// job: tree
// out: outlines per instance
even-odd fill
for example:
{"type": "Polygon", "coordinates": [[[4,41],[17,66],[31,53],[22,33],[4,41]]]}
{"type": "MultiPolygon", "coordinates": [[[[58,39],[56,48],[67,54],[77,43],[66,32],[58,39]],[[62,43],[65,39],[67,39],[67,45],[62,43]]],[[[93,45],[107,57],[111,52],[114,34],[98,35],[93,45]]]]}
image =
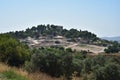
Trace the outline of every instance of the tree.
{"type": "Polygon", "coordinates": [[[120,50],[120,44],[119,43],[115,41],[113,44],[113,45],[108,46],[108,48],[104,50],[106,53],[118,53],[120,50]]]}
{"type": "Polygon", "coordinates": [[[94,75],[92,76],[95,77],[91,80],[119,80],[120,78],[120,65],[113,63],[108,63],[110,64],[106,64],[104,67],[100,67],[94,71],[94,75]]]}
{"type": "Polygon", "coordinates": [[[29,57],[29,53],[27,48],[26,45],[23,44],[19,42],[19,41],[7,34],[0,34],[0,59],[1,61],[6,63],[12,66],[19,66],[23,64],[24,64],[24,63],[29,57]]]}

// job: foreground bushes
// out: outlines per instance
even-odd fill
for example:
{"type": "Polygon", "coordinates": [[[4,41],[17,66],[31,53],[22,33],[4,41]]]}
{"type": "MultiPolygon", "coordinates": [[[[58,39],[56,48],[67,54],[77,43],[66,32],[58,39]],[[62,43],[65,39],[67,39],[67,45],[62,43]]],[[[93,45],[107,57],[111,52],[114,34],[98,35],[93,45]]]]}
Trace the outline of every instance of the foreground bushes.
{"type": "Polygon", "coordinates": [[[27,46],[19,42],[19,41],[7,34],[0,34],[0,61],[4,62],[12,66],[19,66],[23,64],[24,64],[25,61],[29,58],[29,54],[28,51],[27,46]]]}
{"type": "Polygon", "coordinates": [[[120,65],[114,63],[110,63],[108,64],[104,65],[106,66],[100,67],[99,68],[94,70],[93,74],[95,74],[91,77],[93,77],[93,80],[119,80],[120,78],[120,65]]]}
{"type": "Polygon", "coordinates": [[[85,53],[79,52],[77,52],[62,48],[55,48],[51,47],[53,48],[42,48],[34,50],[33,49],[34,54],[31,56],[31,60],[28,62],[27,62],[25,67],[27,71],[31,72],[40,71],[44,72],[52,76],[61,77],[59,76],[64,76],[68,79],[70,80],[73,73],[76,72],[77,72],[76,76],[80,76],[87,80],[87,79],[92,80],[113,80],[113,77],[116,80],[118,80],[120,77],[120,64],[119,66],[120,60],[118,58],[114,57],[113,58],[105,56],[101,56],[99,55],[95,57],[87,57],[85,53]]]}
{"type": "Polygon", "coordinates": [[[82,63],[80,65],[80,61],[77,58],[82,59],[83,59],[83,56],[82,55],[78,55],[77,57],[74,55],[72,54],[75,52],[71,52],[71,50],[69,51],[68,49],[64,50],[64,48],[41,48],[37,50],[36,50],[34,54],[32,56],[30,62],[29,61],[26,65],[26,68],[29,72],[40,71],[47,73],[52,76],[54,76],[58,77],[62,75],[65,75],[66,77],[70,77],[74,71],[77,71],[82,69],[78,69],[81,67],[82,63]],[[75,56],[76,58],[74,58],[75,56]]]}

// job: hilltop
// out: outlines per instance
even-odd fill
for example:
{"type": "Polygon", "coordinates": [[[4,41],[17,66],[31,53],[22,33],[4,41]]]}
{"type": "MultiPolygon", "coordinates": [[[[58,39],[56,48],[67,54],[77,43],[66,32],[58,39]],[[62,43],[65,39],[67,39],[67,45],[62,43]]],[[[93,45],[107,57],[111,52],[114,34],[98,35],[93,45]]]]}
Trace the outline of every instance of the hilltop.
{"type": "Polygon", "coordinates": [[[28,28],[24,31],[25,30],[21,31],[10,32],[10,34],[19,39],[23,39],[24,38],[30,37],[38,39],[38,38],[43,36],[46,37],[44,36],[48,37],[61,36],[68,38],[74,38],[72,39],[77,38],[81,38],[87,41],[86,42],[86,43],[90,43],[94,41],[98,40],[98,37],[93,33],[86,31],[88,30],[85,31],[74,29],[73,28],[69,30],[65,29],[63,29],[63,26],[53,25],[48,25],[50,24],[46,25],[39,25],[35,27],[34,25],[32,28],[28,28]]]}
{"type": "Polygon", "coordinates": [[[93,33],[86,30],[85,31],[74,29],[73,28],[69,30],[63,28],[63,26],[55,25],[51,25],[47,24],[49,25],[40,25],[34,26],[31,28],[27,28],[26,30],[11,32],[7,33],[10,34],[14,37],[18,39],[22,42],[28,44],[29,47],[35,47],[39,48],[42,47],[57,46],[61,46],[67,48],[72,48],[73,50],[82,51],[80,50],[85,50],[89,52],[95,53],[99,53],[104,52],[104,49],[111,44],[112,44],[112,42],[107,40],[104,40],[98,37],[97,36],[97,35],[93,33]]]}

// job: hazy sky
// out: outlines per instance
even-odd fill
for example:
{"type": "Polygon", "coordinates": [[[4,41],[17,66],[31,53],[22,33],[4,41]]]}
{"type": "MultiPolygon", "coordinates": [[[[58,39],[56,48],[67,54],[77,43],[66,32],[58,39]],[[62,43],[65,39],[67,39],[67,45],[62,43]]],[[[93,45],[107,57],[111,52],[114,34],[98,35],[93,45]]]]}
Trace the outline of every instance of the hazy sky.
{"type": "Polygon", "coordinates": [[[5,32],[19,30],[24,30],[29,27],[35,26],[41,24],[50,24],[61,25],[68,29],[72,28],[86,30],[90,31],[96,34],[100,37],[105,36],[120,36],[120,0],[0,0],[0,32],[5,32]]]}

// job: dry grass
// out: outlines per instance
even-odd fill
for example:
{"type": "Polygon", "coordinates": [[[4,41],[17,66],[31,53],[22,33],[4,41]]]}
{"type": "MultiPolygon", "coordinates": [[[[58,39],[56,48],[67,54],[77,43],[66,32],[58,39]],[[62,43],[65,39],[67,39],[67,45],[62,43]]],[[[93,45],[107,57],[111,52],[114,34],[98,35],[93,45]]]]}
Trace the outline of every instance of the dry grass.
{"type": "MultiPolygon", "coordinates": [[[[66,80],[65,77],[62,76],[59,78],[52,77],[44,73],[30,73],[32,74],[28,74],[27,78],[29,78],[29,80],[66,80]]],[[[84,80],[80,77],[81,78],[74,76],[72,76],[72,80],[84,80]]]]}
{"type": "MultiPolygon", "coordinates": [[[[0,63],[0,73],[4,72],[5,71],[12,70],[16,72],[18,74],[25,77],[29,80],[67,80],[62,76],[59,78],[52,77],[46,74],[41,72],[37,73],[36,71],[36,73],[32,73],[30,74],[22,69],[23,68],[18,68],[20,69],[13,67],[11,67],[2,63],[0,63]]],[[[73,74],[72,79],[73,80],[82,80],[82,78],[75,77],[77,76],[73,74]]]]}
{"type": "Polygon", "coordinates": [[[55,78],[47,75],[43,73],[31,73],[33,74],[29,74],[28,76],[30,80],[60,80],[60,78],[55,78]]]}
{"type": "Polygon", "coordinates": [[[11,67],[2,63],[0,63],[0,73],[4,72],[5,71],[13,70],[14,71],[18,74],[23,76],[30,80],[63,80],[60,78],[55,78],[48,75],[44,73],[32,73],[30,74],[22,69],[23,68],[18,68],[20,69],[13,67],[11,67]]]}
{"type": "Polygon", "coordinates": [[[0,63],[0,73],[4,72],[2,71],[10,70],[10,67],[2,63],[0,63]]]}

